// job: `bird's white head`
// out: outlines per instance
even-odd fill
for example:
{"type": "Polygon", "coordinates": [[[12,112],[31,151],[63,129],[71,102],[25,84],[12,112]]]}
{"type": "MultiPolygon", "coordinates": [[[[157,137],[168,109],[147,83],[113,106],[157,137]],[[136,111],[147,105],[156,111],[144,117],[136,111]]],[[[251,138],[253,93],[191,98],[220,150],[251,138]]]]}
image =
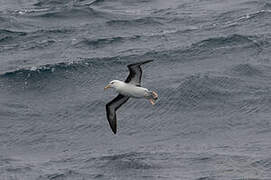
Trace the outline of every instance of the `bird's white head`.
{"type": "Polygon", "coordinates": [[[122,82],[118,80],[113,80],[106,86],[105,86],[104,90],[105,88],[105,90],[109,88],[114,88],[115,89],[120,86],[122,82]]]}

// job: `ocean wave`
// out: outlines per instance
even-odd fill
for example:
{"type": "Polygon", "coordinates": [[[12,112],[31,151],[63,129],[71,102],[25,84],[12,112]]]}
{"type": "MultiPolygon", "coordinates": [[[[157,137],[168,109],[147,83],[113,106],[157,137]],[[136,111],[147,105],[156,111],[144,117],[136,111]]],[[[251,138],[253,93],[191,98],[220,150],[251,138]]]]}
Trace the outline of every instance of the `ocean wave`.
{"type": "Polygon", "coordinates": [[[236,34],[235,34],[223,37],[211,37],[207,39],[194,43],[190,46],[178,52],[182,54],[184,60],[184,58],[186,58],[190,59],[196,56],[201,58],[202,59],[206,59],[204,58],[212,56],[215,54],[234,53],[232,52],[239,51],[246,51],[249,49],[252,51],[248,51],[252,54],[251,55],[255,54],[256,55],[263,51],[263,47],[267,43],[263,41],[258,39],[258,37],[252,36],[247,36],[236,34]]]}
{"type": "Polygon", "coordinates": [[[271,10],[271,3],[269,2],[265,2],[263,6],[263,9],[270,10],[271,10]]]}
{"type": "Polygon", "coordinates": [[[176,90],[180,93],[183,98],[188,98],[187,100],[191,99],[196,99],[197,101],[207,99],[211,100],[214,99],[218,99],[227,97],[229,95],[229,91],[236,83],[234,79],[227,77],[220,76],[200,75],[194,75],[196,76],[191,76],[186,78],[176,90]]]}
{"type": "Polygon", "coordinates": [[[120,20],[112,20],[105,22],[108,24],[106,25],[113,26],[134,26],[151,25],[162,25],[164,20],[163,18],[157,17],[145,17],[136,19],[120,20]]]}
{"type": "Polygon", "coordinates": [[[240,17],[237,21],[238,22],[248,21],[250,20],[257,19],[268,18],[266,17],[270,18],[271,16],[271,11],[270,9],[266,10],[262,9],[264,10],[260,10],[256,12],[247,14],[244,16],[240,17]]]}
{"type": "Polygon", "coordinates": [[[47,6],[45,7],[51,6],[64,5],[68,5],[66,4],[71,3],[74,1],[72,0],[39,0],[33,5],[38,7],[42,7],[47,6]]]}
{"type": "MultiPolygon", "coordinates": [[[[262,113],[266,113],[270,112],[271,99],[269,98],[270,90],[266,90],[265,92],[262,90],[257,90],[263,92],[253,92],[249,93],[252,95],[247,95],[245,99],[243,99],[236,103],[235,107],[241,112],[244,114],[251,114],[262,113]]],[[[260,126],[259,124],[258,126],[260,126]]]]}
{"type": "Polygon", "coordinates": [[[66,9],[61,9],[55,10],[41,14],[35,15],[36,17],[51,18],[62,18],[81,17],[79,18],[86,17],[93,17],[91,16],[95,15],[93,10],[92,12],[92,9],[88,8],[81,9],[83,8],[78,9],[76,8],[68,9],[64,8],[66,9]]]}
{"type": "Polygon", "coordinates": [[[194,180],[215,180],[216,179],[215,176],[203,176],[205,177],[201,177],[194,180]]]}
{"type": "Polygon", "coordinates": [[[155,16],[159,15],[160,16],[173,16],[178,14],[174,11],[176,9],[170,8],[167,8],[163,9],[156,9],[152,12],[150,13],[155,16]]]}
{"type": "MultiPolygon", "coordinates": [[[[101,163],[101,167],[106,168],[116,168],[121,170],[134,169],[146,169],[155,168],[155,166],[146,162],[144,159],[145,159],[152,155],[151,153],[139,152],[131,152],[127,153],[119,154],[107,156],[103,156],[95,158],[95,160],[100,162],[101,163]]],[[[87,161],[93,161],[93,158],[89,159],[87,161]]]]}
{"type": "MultiPolygon", "coordinates": [[[[232,20],[228,20],[226,23],[225,21],[225,27],[229,28],[236,27],[240,27],[243,25],[247,25],[248,23],[252,23],[259,22],[257,21],[258,19],[260,23],[261,22],[263,22],[260,20],[265,19],[270,19],[271,17],[271,9],[267,7],[268,8],[264,7],[262,9],[255,12],[249,13],[243,14],[245,13],[240,14],[240,12],[236,12],[237,11],[231,12],[230,12],[227,14],[231,17],[230,19],[232,20]],[[232,18],[232,15],[234,12],[237,14],[235,18],[232,18]]],[[[222,17],[224,17],[224,14],[222,14],[222,17]]],[[[256,4],[258,4],[257,2],[256,4]]]]}
{"type": "Polygon", "coordinates": [[[123,0],[117,0],[119,1],[111,0],[89,0],[91,1],[87,4],[94,6],[99,6],[104,5],[109,3],[113,3],[112,4],[113,7],[114,3],[118,3],[133,4],[137,4],[142,3],[151,2],[151,0],[136,0],[138,1],[130,0],[129,1],[123,0]]]}
{"type": "Polygon", "coordinates": [[[259,67],[251,65],[252,64],[240,64],[238,65],[237,65],[231,68],[229,73],[230,75],[247,76],[263,76],[263,72],[259,67]]]}
{"type": "MultiPolygon", "coordinates": [[[[254,36],[249,36],[234,34],[229,36],[221,37],[210,37],[197,42],[195,42],[188,46],[182,47],[178,47],[166,50],[150,50],[142,55],[144,58],[154,58],[162,60],[167,61],[167,63],[173,63],[183,61],[207,60],[205,59],[216,55],[228,53],[231,54],[237,51],[246,51],[250,49],[249,53],[252,55],[256,55],[261,52],[268,42],[260,39],[260,37],[254,36]]],[[[153,37],[159,37],[164,35],[162,31],[162,33],[151,34],[148,36],[147,34],[140,37],[144,37],[148,38],[153,37]]],[[[174,31],[172,33],[183,33],[179,31],[174,32],[174,31]]],[[[164,32],[166,33],[170,33],[172,32],[164,32]]]]}
{"type": "MultiPolygon", "coordinates": [[[[246,178],[246,180],[267,180],[269,179],[263,178],[257,178],[251,177],[253,178],[246,178]]],[[[243,180],[245,178],[237,178],[234,180],[243,180]]]]}
{"type": "Polygon", "coordinates": [[[40,76],[47,73],[52,73],[58,70],[62,70],[67,71],[73,69],[81,68],[83,67],[87,67],[90,65],[86,62],[87,63],[79,62],[63,62],[55,64],[50,64],[38,66],[34,66],[26,68],[19,69],[14,71],[8,72],[5,73],[0,75],[0,77],[5,78],[12,78],[18,76],[26,77],[30,77],[36,75],[40,76]]]}
{"type": "Polygon", "coordinates": [[[21,15],[27,16],[33,18],[45,18],[49,19],[54,18],[59,18],[64,19],[69,18],[74,18],[79,19],[92,17],[93,18],[97,18],[107,16],[105,15],[109,14],[101,11],[97,11],[94,9],[87,6],[83,7],[79,7],[73,6],[72,7],[68,7],[52,8],[46,8],[42,10],[38,9],[29,9],[17,12],[21,15]]]}
{"type": "Polygon", "coordinates": [[[207,39],[199,42],[193,45],[196,46],[211,48],[229,47],[232,47],[242,45],[251,44],[255,46],[258,46],[258,43],[253,39],[256,37],[250,36],[246,36],[237,34],[233,34],[225,37],[216,37],[207,39]]]}
{"type": "Polygon", "coordinates": [[[104,2],[106,1],[104,0],[94,0],[89,4],[92,5],[99,5],[103,3],[104,2]]]}
{"type": "Polygon", "coordinates": [[[0,43],[6,43],[10,42],[10,41],[15,39],[19,37],[25,36],[28,34],[24,32],[18,32],[9,30],[1,29],[0,30],[0,43]]]}
{"type": "Polygon", "coordinates": [[[271,76],[271,67],[267,65],[255,64],[243,63],[245,64],[238,64],[231,67],[226,70],[225,73],[233,77],[246,77],[250,79],[251,80],[255,79],[260,80],[268,80],[271,76]]]}
{"type": "Polygon", "coordinates": [[[251,165],[252,167],[259,168],[263,170],[269,170],[267,171],[271,170],[271,158],[265,158],[267,159],[263,159],[252,162],[251,165]]]}
{"type": "Polygon", "coordinates": [[[38,79],[41,80],[46,77],[53,74],[58,74],[58,75],[69,72],[77,72],[79,73],[83,71],[92,71],[93,69],[100,68],[105,69],[109,67],[107,66],[112,66],[112,63],[116,64],[120,64],[116,61],[112,62],[112,59],[116,59],[118,57],[110,57],[108,58],[81,58],[77,61],[67,62],[62,62],[53,64],[39,65],[30,67],[26,67],[11,71],[0,74],[0,78],[9,79],[15,79],[19,81],[32,80],[38,79]]]}
{"type": "Polygon", "coordinates": [[[168,60],[172,60],[173,62],[177,61],[198,60],[204,60],[209,57],[220,54],[224,54],[226,52],[230,54],[236,51],[245,51],[250,50],[251,55],[255,54],[259,54],[263,49],[267,42],[258,39],[258,37],[252,36],[247,36],[234,34],[229,36],[221,37],[212,37],[193,43],[186,47],[177,48],[165,51],[151,51],[146,53],[146,57],[148,55],[154,57],[162,59],[166,58],[168,60]],[[199,59],[194,57],[199,57],[199,59]]]}
{"type": "MultiPolygon", "coordinates": [[[[263,85],[259,81],[259,84],[255,84],[253,80],[251,82],[247,82],[247,80],[240,79],[240,76],[235,77],[235,76],[229,74],[229,76],[223,75],[208,75],[200,74],[187,77],[182,81],[178,87],[172,90],[166,90],[167,92],[162,95],[167,97],[172,104],[166,104],[163,108],[169,111],[178,111],[179,107],[183,110],[200,109],[209,109],[209,111],[216,110],[222,108],[224,112],[227,106],[230,110],[236,110],[245,114],[262,112],[266,112],[270,111],[270,106],[271,102],[269,96],[270,92],[270,88],[263,85]],[[235,99],[235,101],[231,101],[231,99],[235,99]]],[[[254,67],[250,69],[254,74],[255,72],[254,67]]],[[[247,67],[246,66],[236,66],[239,67],[247,67]]],[[[256,73],[259,74],[258,69],[256,73]]],[[[245,70],[245,74],[247,73],[245,70]]]]}
{"type": "Polygon", "coordinates": [[[18,49],[29,50],[39,48],[44,48],[57,42],[58,42],[58,38],[65,36],[66,36],[74,31],[71,29],[43,29],[31,31],[14,31],[3,29],[1,30],[0,31],[0,52],[3,51],[18,49]]]}
{"type": "Polygon", "coordinates": [[[83,176],[84,176],[86,175],[82,174],[79,172],[69,169],[65,169],[63,170],[58,170],[58,172],[48,174],[40,175],[39,178],[36,179],[41,180],[45,180],[43,179],[50,180],[58,180],[65,179],[70,180],[75,179],[73,180],[78,180],[83,178],[84,180],[83,176]]]}
{"type": "Polygon", "coordinates": [[[247,114],[253,114],[261,112],[269,112],[271,103],[269,96],[270,92],[270,87],[264,83],[271,78],[270,68],[269,66],[261,65],[256,65],[245,63],[247,64],[241,64],[235,65],[225,71],[228,76],[240,79],[238,84],[232,88],[237,90],[236,92],[240,95],[236,99],[234,106],[240,112],[247,114]]]}
{"type": "MultiPolygon", "coordinates": [[[[92,5],[98,3],[99,0],[38,0],[34,5],[35,6],[39,8],[50,7],[59,7],[63,6],[61,7],[68,6],[87,6],[92,5]]],[[[103,0],[100,0],[101,1],[103,0]]]]}
{"type": "Polygon", "coordinates": [[[112,45],[116,43],[120,43],[125,41],[136,40],[140,38],[140,36],[136,35],[138,36],[134,35],[136,36],[128,37],[120,37],[122,36],[107,38],[91,39],[86,39],[82,40],[74,45],[76,47],[80,47],[85,46],[93,48],[99,48],[103,47],[107,45],[112,45]]]}
{"type": "Polygon", "coordinates": [[[222,76],[204,75],[198,74],[200,75],[193,75],[186,78],[182,81],[178,87],[173,90],[167,90],[167,93],[163,95],[168,98],[171,103],[166,105],[167,106],[162,108],[167,109],[170,111],[176,112],[179,108],[189,110],[196,108],[209,108],[209,106],[217,106],[217,104],[224,103],[227,99],[235,94],[234,88],[238,83],[238,79],[222,76]]]}
{"type": "MultiPolygon", "coordinates": [[[[201,56],[201,57],[207,53],[211,53],[217,49],[232,49],[253,48],[252,52],[256,51],[260,51],[262,47],[262,42],[257,40],[257,37],[250,36],[234,35],[236,34],[224,37],[219,37],[209,38],[192,44],[191,46],[180,49],[179,48],[175,49],[158,51],[149,51],[144,54],[134,55],[132,57],[138,56],[141,58],[154,58],[165,59],[174,61],[185,60],[190,60],[194,56],[201,56]]],[[[104,60],[111,59],[128,58],[126,57],[119,57],[97,58],[93,57],[86,60],[79,59],[78,61],[70,62],[63,62],[55,64],[43,65],[24,68],[9,72],[6,72],[4,76],[13,76],[17,74],[31,74],[47,72],[52,72],[59,69],[63,69],[68,70],[74,68],[78,68],[85,67],[89,66],[95,62],[103,62],[104,60]]],[[[125,41],[132,41],[137,40],[142,37],[138,35],[125,37],[118,36],[110,38],[103,38],[91,40],[89,39],[85,39],[73,45],[76,47],[89,47],[94,48],[103,47],[107,45],[111,45],[117,43],[121,43],[125,41]]],[[[49,45],[56,42],[54,39],[55,36],[62,35],[68,33],[72,33],[72,30],[58,29],[47,30],[37,30],[39,31],[25,33],[25,32],[8,32],[14,39],[18,36],[25,36],[31,39],[31,38],[27,36],[41,36],[45,33],[46,34],[52,34],[52,38],[47,41],[40,41],[44,44],[37,43],[37,47],[49,45]]],[[[156,34],[153,36],[162,36],[163,34],[156,34]]],[[[238,68],[243,68],[241,67],[235,67],[238,68]]],[[[233,71],[238,71],[238,69],[233,71]]],[[[246,68],[242,69],[245,70],[246,68]]]]}

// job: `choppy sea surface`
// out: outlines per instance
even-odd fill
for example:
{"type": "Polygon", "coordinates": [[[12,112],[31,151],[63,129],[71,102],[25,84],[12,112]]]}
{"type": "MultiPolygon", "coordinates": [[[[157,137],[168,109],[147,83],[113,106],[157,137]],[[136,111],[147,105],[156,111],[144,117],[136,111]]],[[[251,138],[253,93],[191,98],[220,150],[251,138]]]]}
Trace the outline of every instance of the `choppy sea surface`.
{"type": "Polygon", "coordinates": [[[0,180],[163,180],[271,180],[271,14],[271,1],[265,0],[127,0],[0,0],[0,180]],[[146,100],[130,100],[118,110],[118,133],[113,136],[105,115],[105,104],[117,95],[112,91],[104,91],[103,87],[112,79],[125,79],[128,74],[127,64],[150,59],[155,59],[152,63],[144,65],[143,86],[158,92],[160,99],[154,107],[146,100]]]}

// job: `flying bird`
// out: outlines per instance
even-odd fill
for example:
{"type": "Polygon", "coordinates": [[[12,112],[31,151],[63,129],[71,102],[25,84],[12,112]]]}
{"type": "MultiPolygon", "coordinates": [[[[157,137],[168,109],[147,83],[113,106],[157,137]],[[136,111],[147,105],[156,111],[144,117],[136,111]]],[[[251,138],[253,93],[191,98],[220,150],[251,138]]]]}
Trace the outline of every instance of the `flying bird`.
{"type": "Polygon", "coordinates": [[[153,106],[158,98],[158,94],[156,92],[148,90],[148,89],[141,87],[141,84],[142,70],[140,66],[147,63],[154,61],[152,60],[148,60],[146,61],[140,62],[132,64],[130,64],[127,66],[129,70],[129,74],[125,81],[116,80],[112,80],[104,89],[113,88],[119,93],[118,96],[113,99],[113,100],[106,104],[106,114],[111,128],[114,134],[116,134],[117,130],[117,122],[116,113],[117,109],[121,107],[125,102],[127,102],[130,97],[133,98],[144,98],[148,100],[153,106]]]}

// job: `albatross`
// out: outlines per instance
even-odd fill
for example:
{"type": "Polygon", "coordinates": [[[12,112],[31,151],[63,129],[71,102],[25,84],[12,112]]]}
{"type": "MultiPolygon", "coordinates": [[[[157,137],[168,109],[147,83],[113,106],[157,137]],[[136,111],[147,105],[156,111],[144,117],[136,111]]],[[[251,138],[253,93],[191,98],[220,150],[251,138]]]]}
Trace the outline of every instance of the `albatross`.
{"type": "Polygon", "coordinates": [[[117,97],[116,97],[108,103],[106,105],[106,113],[109,124],[114,134],[116,134],[117,130],[117,123],[116,112],[124,103],[128,101],[129,98],[144,98],[148,100],[153,106],[158,98],[158,94],[156,92],[152,91],[151,91],[146,88],[141,87],[141,84],[142,70],[140,66],[147,63],[154,61],[152,60],[146,60],[148,61],[144,61],[132,64],[127,65],[127,66],[129,70],[129,74],[125,81],[116,80],[112,80],[104,89],[112,88],[116,90],[118,94],[119,93],[117,97]]]}

